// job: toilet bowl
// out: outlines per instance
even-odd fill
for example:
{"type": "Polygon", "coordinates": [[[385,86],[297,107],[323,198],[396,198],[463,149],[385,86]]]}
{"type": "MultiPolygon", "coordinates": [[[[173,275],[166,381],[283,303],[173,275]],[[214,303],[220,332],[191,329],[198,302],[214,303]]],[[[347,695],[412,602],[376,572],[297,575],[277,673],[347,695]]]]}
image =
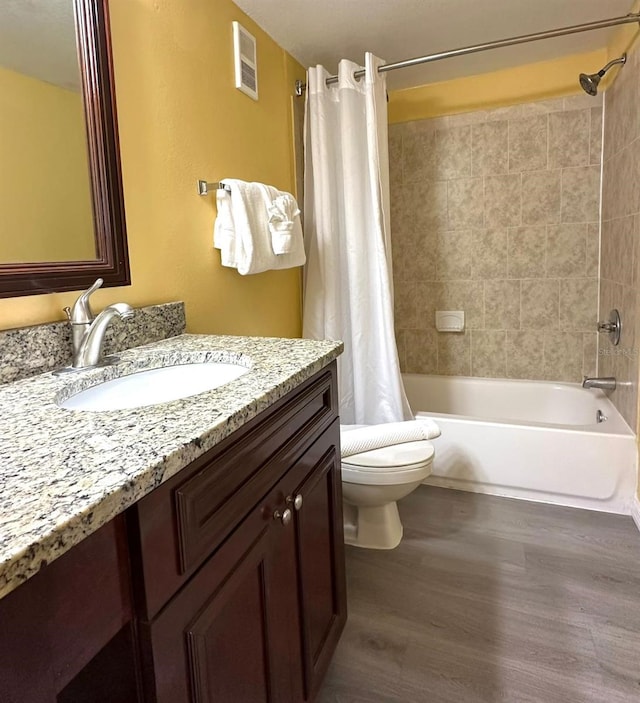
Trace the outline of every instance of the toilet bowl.
{"type": "Polygon", "coordinates": [[[427,439],[384,447],[342,458],[342,479],[345,543],[375,549],[393,549],[400,543],[403,533],[403,529],[398,512],[397,501],[407,496],[421,484],[431,473],[434,454],[434,446],[427,439]]]}

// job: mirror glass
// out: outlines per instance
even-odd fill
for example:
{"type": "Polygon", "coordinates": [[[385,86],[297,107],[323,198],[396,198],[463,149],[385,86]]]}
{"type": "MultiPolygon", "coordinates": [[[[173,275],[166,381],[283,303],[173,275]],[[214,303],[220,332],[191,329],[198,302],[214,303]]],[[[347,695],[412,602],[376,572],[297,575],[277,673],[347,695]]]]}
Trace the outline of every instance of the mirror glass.
{"type": "Polygon", "coordinates": [[[45,262],[87,261],[97,259],[84,107],[77,49],[73,0],[1,0],[0,5],[0,265],[45,262]]]}

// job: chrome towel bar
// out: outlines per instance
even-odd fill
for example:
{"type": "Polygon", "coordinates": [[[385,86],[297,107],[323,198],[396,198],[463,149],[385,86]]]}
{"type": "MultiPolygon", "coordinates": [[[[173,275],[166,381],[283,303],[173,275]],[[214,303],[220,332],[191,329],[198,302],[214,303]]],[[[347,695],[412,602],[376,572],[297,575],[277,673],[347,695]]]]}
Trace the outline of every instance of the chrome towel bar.
{"type": "Polygon", "coordinates": [[[231,188],[229,185],[219,182],[208,182],[204,180],[198,180],[198,194],[202,196],[207,196],[212,192],[219,189],[223,189],[228,192],[231,192],[231,188]]]}

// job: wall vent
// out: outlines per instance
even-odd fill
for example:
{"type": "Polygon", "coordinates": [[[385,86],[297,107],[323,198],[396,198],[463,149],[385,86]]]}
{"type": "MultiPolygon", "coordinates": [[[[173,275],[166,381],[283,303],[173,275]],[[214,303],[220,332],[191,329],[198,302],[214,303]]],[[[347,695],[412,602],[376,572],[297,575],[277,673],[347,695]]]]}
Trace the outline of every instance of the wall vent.
{"type": "Polygon", "coordinates": [[[234,54],[235,74],[235,87],[243,92],[255,100],[258,100],[257,67],[256,42],[255,37],[248,32],[245,28],[236,21],[233,21],[234,54]]]}

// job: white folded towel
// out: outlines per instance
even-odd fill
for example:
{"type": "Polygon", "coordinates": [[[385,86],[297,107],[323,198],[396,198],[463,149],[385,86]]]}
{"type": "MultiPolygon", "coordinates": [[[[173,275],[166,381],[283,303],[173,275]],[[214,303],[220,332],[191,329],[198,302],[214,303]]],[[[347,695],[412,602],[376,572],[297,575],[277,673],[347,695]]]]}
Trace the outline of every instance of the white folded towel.
{"type": "Polygon", "coordinates": [[[299,218],[300,212],[295,198],[288,193],[280,193],[271,203],[268,207],[269,221],[269,227],[271,234],[271,241],[273,250],[276,255],[280,255],[291,252],[294,240],[298,235],[298,231],[294,233],[294,229],[300,229],[300,237],[301,235],[301,227],[299,218]]]}
{"type": "Polygon", "coordinates": [[[373,425],[341,431],[341,456],[346,457],[385,447],[409,442],[433,439],[439,437],[441,432],[436,423],[430,419],[421,417],[420,420],[373,425]]]}
{"type": "Polygon", "coordinates": [[[219,209],[214,228],[214,246],[220,249],[222,265],[236,268],[241,275],[256,274],[267,270],[289,268],[304,265],[306,259],[297,203],[291,194],[280,192],[272,186],[233,179],[225,179],[221,182],[230,187],[230,193],[218,191],[217,200],[219,209]],[[270,227],[271,207],[279,212],[272,225],[275,232],[275,247],[273,233],[270,227]],[[289,221],[291,229],[282,233],[287,241],[280,241],[280,228],[287,230],[289,221]]]}
{"type": "Polygon", "coordinates": [[[231,198],[229,192],[222,188],[219,188],[216,193],[217,211],[217,215],[214,226],[214,247],[221,250],[221,261],[223,266],[237,268],[236,253],[236,239],[235,230],[231,208],[231,198]]]}

